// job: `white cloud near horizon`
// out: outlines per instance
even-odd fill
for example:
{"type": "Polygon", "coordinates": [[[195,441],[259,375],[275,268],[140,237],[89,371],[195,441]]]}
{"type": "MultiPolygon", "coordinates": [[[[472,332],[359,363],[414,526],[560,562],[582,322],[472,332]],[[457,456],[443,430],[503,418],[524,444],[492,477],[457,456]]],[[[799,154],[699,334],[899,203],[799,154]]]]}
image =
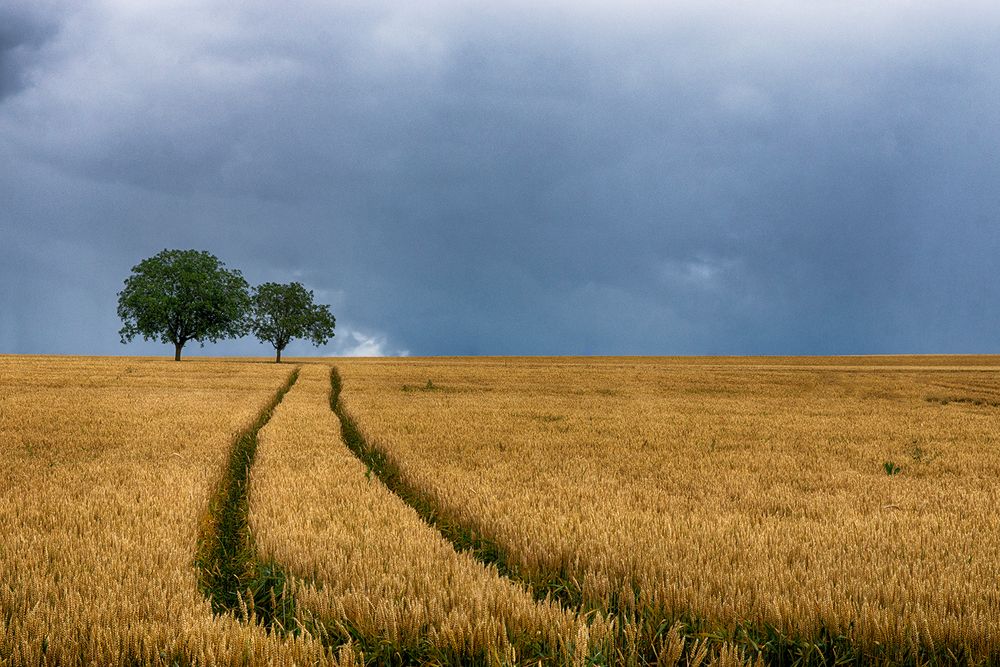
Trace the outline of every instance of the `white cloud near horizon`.
{"type": "Polygon", "coordinates": [[[395,349],[389,344],[387,337],[383,334],[347,329],[339,334],[333,343],[328,348],[328,356],[351,357],[405,357],[410,355],[409,351],[404,349],[395,349]]]}

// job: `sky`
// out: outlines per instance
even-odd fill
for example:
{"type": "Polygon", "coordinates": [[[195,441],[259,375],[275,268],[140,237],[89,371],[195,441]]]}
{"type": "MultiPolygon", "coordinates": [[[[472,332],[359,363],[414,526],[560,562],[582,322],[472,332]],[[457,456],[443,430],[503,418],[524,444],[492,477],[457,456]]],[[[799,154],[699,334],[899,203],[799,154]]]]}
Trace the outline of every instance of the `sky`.
{"type": "MultiPolygon", "coordinates": [[[[465,2],[157,0],[3,0],[0,4],[0,353],[173,354],[161,343],[118,341],[117,294],[134,264],[166,248],[207,250],[252,283],[300,281],[337,316],[337,336],[324,347],[292,342],[284,355],[737,354],[997,353],[1000,342],[1000,3],[957,1],[756,0],[465,2]]],[[[252,338],[191,347],[188,353],[268,355],[271,349],[252,338]]]]}

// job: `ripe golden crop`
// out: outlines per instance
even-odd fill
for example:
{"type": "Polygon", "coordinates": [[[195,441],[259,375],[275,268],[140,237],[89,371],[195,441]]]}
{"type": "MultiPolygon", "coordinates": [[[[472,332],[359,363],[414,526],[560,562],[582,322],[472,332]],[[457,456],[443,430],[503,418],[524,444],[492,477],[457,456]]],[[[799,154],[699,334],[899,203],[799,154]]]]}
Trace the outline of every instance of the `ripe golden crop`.
{"type": "MultiPolygon", "coordinates": [[[[1000,659],[1000,536],[996,531],[1000,378],[990,357],[913,357],[812,359],[445,359],[296,361],[282,366],[245,360],[169,361],[0,356],[0,664],[394,664],[404,660],[435,664],[738,664],[836,655],[864,662],[986,662],[1000,659]],[[235,613],[215,615],[199,584],[205,543],[218,529],[214,503],[226,500],[250,519],[244,570],[287,583],[288,612],[271,631],[235,613]],[[250,470],[249,496],[228,494],[226,471],[250,470]],[[331,364],[339,369],[341,404],[331,410],[331,364]],[[272,414],[267,408],[298,366],[298,378],[272,414]],[[256,459],[234,445],[267,421],[252,441],[256,459]]],[[[252,590],[230,591],[245,609],[252,590]]]]}
{"type": "Polygon", "coordinates": [[[315,632],[334,633],[343,641],[355,634],[367,638],[367,653],[377,651],[380,644],[418,660],[439,660],[461,665],[471,660],[495,664],[515,664],[532,656],[523,654],[536,644],[548,645],[548,653],[571,665],[574,656],[587,656],[590,633],[608,633],[601,623],[590,624],[551,602],[536,603],[523,588],[499,578],[496,571],[455,550],[436,531],[424,524],[413,510],[385,488],[341,442],[339,421],[330,408],[330,367],[323,365],[304,365],[297,382],[263,431],[251,483],[251,526],[263,559],[279,563],[297,580],[294,590],[300,620],[315,632]]]}
{"type": "Polygon", "coordinates": [[[283,641],[230,616],[213,617],[209,603],[198,589],[198,575],[193,565],[199,518],[203,516],[213,480],[223,466],[233,434],[251,420],[287,374],[287,368],[247,362],[173,362],[133,359],[0,357],[0,663],[14,665],[239,664],[309,664],[325,659],[327,652],[317,641],[283,641]]]}
{"type": "Polygon", "coordinates": [[[611,613],[636,636],[648,636],[665,620],[683,619],[729,638],[748,633],[802,640],[833,636],[864,655],[890,660],[957,653],[978,661],[996,656],[1000,645],[1000,534],[996,530],[1000,382],[994,358],[899,357],[822,359],[507,359],[361,360],[340,362],[346,404],[371,444],[389,453],[410,485],[424,493],[449,518],[487,534],[514,561],[523,578],[539,586],[562,586],[578,604],[611,613]]]}

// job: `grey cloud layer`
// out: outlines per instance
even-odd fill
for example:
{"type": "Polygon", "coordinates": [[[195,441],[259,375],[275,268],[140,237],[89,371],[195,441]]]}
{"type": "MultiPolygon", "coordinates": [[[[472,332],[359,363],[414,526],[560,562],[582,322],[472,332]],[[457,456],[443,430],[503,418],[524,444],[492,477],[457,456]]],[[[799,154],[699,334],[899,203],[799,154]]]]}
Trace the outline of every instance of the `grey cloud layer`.
{"type": "Polygon", "coordinates": [[[0,100],[21,90],[28,84],[28,72],[34,63],[40,49],[55,33],[55,19],[38,6],[11,1],[0,7],[0,100]]]}
{"type": "MultiPolygon", "coordinates": [[[[153,9],[105,1],[0,33],[0,54],[32,52],[30,86],[21,54],[0,84],[0,196],[4,198],[0,346],[3,351],[117,352],[114,295],[132,263],[167,246],[208,248],[256,281],[300,279],[330,298],[344,331],[330,351],[356,349],[420,353],[782,353],[993,351],[1000,297],[992,279],[999,245],[1000,11],[985,3],[746,3],[676,3],[668,10],[637,2],[614,11],[600,4],[450,4],[308,3],[275,9],[273,3],[164,3],[153,9]]],[[[250,341],[212,347],[217,352],[257,352],[250,341]]]]}

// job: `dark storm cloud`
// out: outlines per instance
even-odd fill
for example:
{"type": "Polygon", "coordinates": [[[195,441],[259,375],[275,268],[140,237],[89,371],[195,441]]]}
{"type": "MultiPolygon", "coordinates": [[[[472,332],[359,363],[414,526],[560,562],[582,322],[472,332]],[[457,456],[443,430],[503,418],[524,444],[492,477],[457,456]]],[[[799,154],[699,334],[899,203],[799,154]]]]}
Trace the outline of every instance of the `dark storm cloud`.
{"type": "MultiPolygon", "coordinates": [[[[115,293],[132,263],[165,247],[206,247],[253,280],[302,280],[334,306],[341,332],[329,352],[496,353],[766,353],[996,351],[991,333],[1000,321],[1000,290],[991,279],[999,249],[1000,10],[987,3],[845,3],[773,1],[734,6],[730,3],[629,4],[616,8],[594,4],[303,3],[276,9],[272,3],[93,3],[62,20],[56,37],[33,41],[33,83],[0,105],[0,223],[4,228],[0,349],[12,351],[157,350],[155,346],[116,347],[115,293]]],[[[213,351],[264,352],[250,341],[211,347],[213,351]]]]}
{"type": "Polygon", "coordinates": [[[6,97],[22,90],[27,83],[28,71],[43,44],[52,37],[56,29],[55,19],[37,6],[12,2],[0,7],[0,103],[6,97]]]}

